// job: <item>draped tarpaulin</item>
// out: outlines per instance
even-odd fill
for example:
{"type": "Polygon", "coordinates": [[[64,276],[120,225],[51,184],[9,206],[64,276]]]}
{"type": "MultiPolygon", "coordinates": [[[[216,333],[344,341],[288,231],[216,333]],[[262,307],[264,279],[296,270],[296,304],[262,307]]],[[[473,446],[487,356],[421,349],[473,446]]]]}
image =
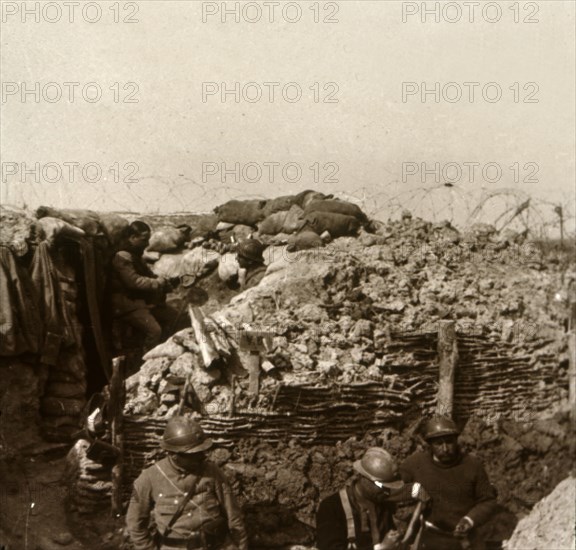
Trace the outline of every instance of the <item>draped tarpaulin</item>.
{"type": "Polygon", "coordinates": [[[0,244],[0,356],[14,356],[26,353],[39,353],[43,343],[43,325],[39,309],[38,298],[27,271],[17,260],[9,247],[0,244]]]}

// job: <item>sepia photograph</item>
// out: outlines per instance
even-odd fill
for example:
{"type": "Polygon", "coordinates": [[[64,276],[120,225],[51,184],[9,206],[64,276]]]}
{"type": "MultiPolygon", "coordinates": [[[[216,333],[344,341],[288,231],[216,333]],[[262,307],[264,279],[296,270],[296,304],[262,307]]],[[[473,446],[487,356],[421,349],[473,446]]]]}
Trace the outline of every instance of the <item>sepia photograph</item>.
{"type": "Polygon", "coordinates": [[[0,0],[0,550],[576,550],[576,0],[0,0]]]}

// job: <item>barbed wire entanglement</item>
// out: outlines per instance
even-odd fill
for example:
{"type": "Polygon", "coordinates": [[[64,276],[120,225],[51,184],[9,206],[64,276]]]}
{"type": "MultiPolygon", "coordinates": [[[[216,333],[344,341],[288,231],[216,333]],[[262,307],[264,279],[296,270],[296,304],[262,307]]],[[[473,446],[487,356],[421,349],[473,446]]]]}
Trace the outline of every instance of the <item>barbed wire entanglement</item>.
{"type": "Polygon", "coordinates": [[[370,216],[382,220],[398,217],[403,210],[409,210],[415,215],[433,222],[448,221],[454,225],[463,228],[478,223],[492,224],[498,230],[510,229],[520,231],[529,231],[534,238],[574,238],[576,217],[574,199],[566,194],[557,202],[536,198],[524,191],[512,188],[472,191],[451,183],[440,184],[432,187],[423,186],[395,193],[400,183],[394,180],[386,186],[384,191],[370,194],[365,187],[345,192],[335,193],[337,197],[356,203],[370,216]]]}
{"type": "Polygon", "coordinates": [[[522,189],[507,187],[488,189],[484,186],[472,189],[464,185],[448,182],[431,185],[409,186],[395,178],[378,186],[366,185],[339,190],[332,189],[325,184],[315,185],[298,183],[291,187],[264,189],[262,193],[250,193],[242,183],[202,182],[181,172],[176,176],[155,174],[139,175],[134,181],[126,180],[114,193],[110,192],[111,181],[105,177],[97,182],[83,182],[83,193],[77,193],[78,186],[72,186],[63,179],[50,186],[29,182],[26,186],[12,187],[7,196],[3,196],[3,203],[32,208],[42,204],[69,209],[71,196],[77,202],[71,207],[139,214],[205,213],[230,200],[264,200],[310,188],[356,204],[370,217],[382,221],[397,219],[404,210],[409,210],[413,215],[435,223],[447,221],[461,230],[477,223],[491,224],[498,230],[528,231],[533,238],[565,240],[576,236],[576,217],[574,192],[568,189],[555,201],[530,194],[522,189]]]}

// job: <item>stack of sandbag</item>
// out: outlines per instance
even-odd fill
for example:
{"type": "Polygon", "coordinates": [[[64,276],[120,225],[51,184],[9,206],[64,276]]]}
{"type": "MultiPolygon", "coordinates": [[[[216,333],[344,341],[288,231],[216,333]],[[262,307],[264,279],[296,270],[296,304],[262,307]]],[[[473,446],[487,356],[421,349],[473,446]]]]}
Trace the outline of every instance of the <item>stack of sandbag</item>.
{"type": "Polygon", "coordinates": [[[36,233],[41,241],[47,241],[51,246],[55,241],[58,237],[66,237],[73,238],[84,237],[86,234],[83,229],[71,224],[68,222],[56,217],[47,216],[38,220],[36,224],[36,233]]]}
{"type": "Polygon", "coordinates": [[[288,195],[269,200],[231,200],[219,206],[214,209],[219,221],[236,225],[240,224],[246,226],[255,227],[266,218],[271,215],[280,212],[286,212],[296,205],[304,210],[312,201],[319,200],[323,200],[331,197],[315,191],[307,190],[295,195],[288,195]]]}
{"type": "Polygon", "coordinates": [[[82,439],[77,441],[68,454],[66,461],[66,480],[68,485],[69,499],[72,508],[82,514],[91,514],[109,507],[112,490],[111,471],[110,465],[90,459],[87,455],[91,443],[82,439]]]}
{"type": "Polygon", "coordinates": [[[124,229],[130,223],[120,215],[112,213],[100,214],[90,210],[66,209],[58,209],[45,206],[41,206],[35,211],[41,234],[45,239],[52,240],[59,234],[71,236],[105,237],[112,246],[118,246],[124,229]],[[55,219],[66,224],[57,223],[55,219]]]}
{"type": "Polygon", "coordinates": [[[41,399],[42,427],[43,436],[50,441],[69,441],[73,434],[80,429],[80,417],[85,405],[86,385],[86,368],[83,356],[79,350],[61,352],[56,365],[51,365],[44,393],[41,399]]]}

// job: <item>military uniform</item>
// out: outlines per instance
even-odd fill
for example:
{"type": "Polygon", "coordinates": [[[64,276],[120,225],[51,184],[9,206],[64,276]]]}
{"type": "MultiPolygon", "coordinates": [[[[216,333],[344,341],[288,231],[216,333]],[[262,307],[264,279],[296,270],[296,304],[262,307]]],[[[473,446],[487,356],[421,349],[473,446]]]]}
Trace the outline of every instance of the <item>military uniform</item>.
{"type": "Polygon", "coordinates": [[[217,466],[210,462],[204,462],[200,475],[195,475],[179,468],[168,457],[143,471],[134,483],[134,488],[126,519],[129,534],[136,550],[172,550],[178,548],[188,548],[228,550],[248,550],[247,537],[242,516],[234,498],[231,488],[225,476],[217,466]],[[182,500],[194,485],[194,494],[173,526],[168,536],[157,543],[154,541],[150,527],[150,517],[152,512],[159,535],[166,532],[167,526],[182,500]],[[204,546],[205,540],[213,542],[213,546],[204,546]]]}
{"type": "Polygon", "coordinates": [[[114,257],[112,263],[113,270],[111,279],[112,307],[114,317],[135,328],[145,336],[145,345],[148,349],[158,344],[162,337],[162,325],[169,325],[175,318],[176,312],[165,304],[165,281],[154,274],[146,264],[141,255],[121,249],[114,257]]]}
{"type": "MultiPolygon", "coordinates": [[[[358,550],[372,550],[375,544],[383,540],[387,532],[395,528],[393,520],[395,505],[390,502],[374,504],[367,501],[361,502],[350,485],[346,488],[353,516],[356,536],[355,544],[358,550]]],[[[317,535],[317,545],[319,550],[348,550],[348,538],[346,517],[340,494],[336,493],[321,501],[316,517],[317,535]]]]}
{"type": "Polygon", "coordinates": [[[241,289],[245,290],[257,286],[266,274],[267,268],[265,265],[263,265],[253,268],[247,270],[244,282],[241,289]]]}
{"type": "MultiPolygon", "coordinates": [[[[490,483],[482,463],[472,455],[462,453],[454,464],[444,465],[434,460],[430,452],[420,451],[409,457],[400,467],[400,474],[405,482],[420,482],[431,497],[431,506],[425,514],[425,519],[448,534],[425,530],[422,539],[422,548],[430,550],[458,550],[462,548],[460,541],[449,536],[463,516],[469,518],[475,528],[487,521],[497,507],[495,490],[490,483]]],[[[481,542],[476,540],[472,530],[471,537],[472,545],[481,547],[481,542]]]]}

